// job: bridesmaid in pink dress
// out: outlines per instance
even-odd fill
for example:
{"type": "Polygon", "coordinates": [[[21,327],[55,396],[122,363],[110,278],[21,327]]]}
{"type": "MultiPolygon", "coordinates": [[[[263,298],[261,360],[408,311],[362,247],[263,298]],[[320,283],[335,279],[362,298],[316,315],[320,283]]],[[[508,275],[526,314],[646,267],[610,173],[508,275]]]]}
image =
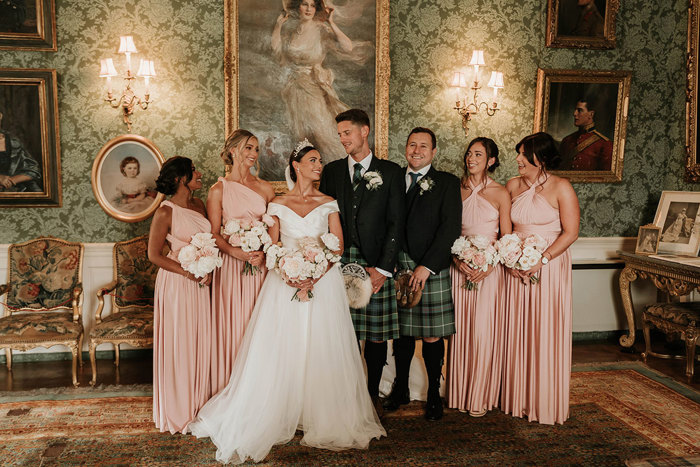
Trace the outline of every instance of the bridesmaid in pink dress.
{"type": "Polygon", "coordinates": [[[183,269],[177,259],[179,250],[190,243],[193,234],[211,231],[203,202],[192,196],[193,191],[202,188],[201,173],[196,171],[190,159],[176,156],[169,159],[164,163],[156,183],[156,189],[163,194],[172,196],[169,201],[164,201],[154,215],[150,230],[148,252],[149,260],[159,267],[155,284],[154,309],[153,417],[156,427],[162,432],[186,432],[188,425],[211,395],[209,374],[210,368],[211,313],[210,306],[210,274],[200,279],[183,269]],[[163,250],[167,239],[171,252],[164,257],[163,250]]]}
{"type": "MultiPolygon", "coordinates": [[[[463,262],[454,257],[451,269],[453,298],[455,305],[456,333],[451,340],[447,373],[448,406],[466,412],[475,417],[483,416],[489,410],[498,405],[501,384],[504,307],[503,271],[501,266],[490,267],[486,272],[472,270],[463,262]],[[468,280],[477,283],[479,288],[471,291],[461,287],[468,280]]],[[[488,138],[479,137],[471,141],[465,153],[461,192],[462,196],[462,236],[482,235],[495,242],[500,231],[501,235],[511,233],[510,211],[511,207],[510,196],[506,189],[488,176],[488,172],[493,172],[499,165],[498,148],[494,141],[488,138]]]]}
{"type": "Polygon", "coordinates": [[[248,131],[240,129],[232,133],[228,138],[221,156],[225,163],[232,166],[231,172],[211,187],[206,206],[211,225],[211,231],[223,256],[223,266],[213,273],[212,292],[212,361],[211,374],[212,394],[218,393],[228,383],[237,351],[254,306],[255,301],[265,278],[263,251],[245,252],[239,247],[233,247],[221,233],[222,226],[231,219],[250,220],[260,220],[267,209],[267,203],[276,196],[270,183],[251,175],[251,168],[255,166],[259,153],[258,139],[248,131]],[[242,274],[246,263],[259,269],[251,274],[242,274]]]}
{"type": "Polygon", "coordinates": [[[548,246],[538,264],[526,271],[507,269],[506,285],[507,301],[506,341],[501,408],[507,413],[545,424],[563,423],[569,416],[569,387],[571,366],[572,300],[572,267],[569,247],[578,237],[580,216],[577,196],[568,180],[547,172],[557,168],[561,160],[552,137],[544,132],[525,137],[516,147],[519,176],[511,180],[505,185],[512,198],[511,218],[514,225],[514,232],[523,238],[537,233],[547,241],[548,246]],[[534,276],[539,278],[539,282],[532,285],[529,279],[534,276]]]}

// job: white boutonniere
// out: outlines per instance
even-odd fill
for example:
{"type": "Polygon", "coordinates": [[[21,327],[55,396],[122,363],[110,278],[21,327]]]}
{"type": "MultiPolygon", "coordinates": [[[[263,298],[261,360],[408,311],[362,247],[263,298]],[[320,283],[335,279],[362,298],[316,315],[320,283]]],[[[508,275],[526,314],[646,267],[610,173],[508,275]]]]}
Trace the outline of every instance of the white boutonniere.
{"type": "Polygon", "coordinates": [[[420,189],[419,196],[431,190],[435,184],[435,183],[432,179],[428,177],[425,177],[418,181],[418,184],[420,189]]]}
{"type": "Polygon", "coordinates": [[[366,187],[370,191],[378,189],[383,183],[383,180],[380,172],[376,171],[369,171],[364,174],[363,179],[367,182],[366,187]]]}

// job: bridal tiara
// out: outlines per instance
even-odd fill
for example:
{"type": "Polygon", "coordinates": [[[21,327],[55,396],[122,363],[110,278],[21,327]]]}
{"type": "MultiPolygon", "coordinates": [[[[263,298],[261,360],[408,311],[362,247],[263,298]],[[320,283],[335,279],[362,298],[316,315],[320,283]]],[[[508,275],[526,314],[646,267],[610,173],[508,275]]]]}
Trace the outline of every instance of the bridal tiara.
{"type": "Polygon", "coordinates": [[[308,140],[307,138],[304,138],[304,140],[299,142],[295,148],[293,153],[293,157],[296,157],[300,151],[307,147],[314,147],[308,140]]]}

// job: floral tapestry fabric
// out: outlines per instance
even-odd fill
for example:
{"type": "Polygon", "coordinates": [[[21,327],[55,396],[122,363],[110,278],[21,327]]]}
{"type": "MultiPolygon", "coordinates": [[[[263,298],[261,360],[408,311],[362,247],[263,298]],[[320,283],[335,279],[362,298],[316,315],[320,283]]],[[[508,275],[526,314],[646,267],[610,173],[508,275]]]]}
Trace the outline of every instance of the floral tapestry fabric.
{"type": "Polygon", "coordinates": [[[22,309],[48,309],[61,306],[71,308],[72,292],[79,282],[82,263],[82,253],[80,244],[72,244],[50,239],[38,239],[27,244],[11,245],[9,252],[10,261],[9,282],[11,287],[7,297],[7,302],[10,307],[22,309]]]}
{"type": "Polygon", "coordinates": [[[39,312],[37,313],[19,313],[0,319],[0,336],[5,343],[12,342],[29,342],[33,340],[42,341],[58,340],[76,338],[82,331],[81,323],[72,321],[72,312],[39,312]]]}
{"type": "Polygon", "coordinates": [[[149,311],[126,311],[110,315],[103,319],[103,321],[95,326],[91,333],[91,338],[107,337],[111,339],[130,338],[145,338],[152,337],[153,333],[153,310],[149,311]]]}
{"type": "Polygon", "coordinates": [[[136,241],[116,246],[116,263],[117,285],[114,292],[114,303],[121,308],[132,306],[153,306],[155,279],[158,269],[147,257],[147,236],[136,241]]]}

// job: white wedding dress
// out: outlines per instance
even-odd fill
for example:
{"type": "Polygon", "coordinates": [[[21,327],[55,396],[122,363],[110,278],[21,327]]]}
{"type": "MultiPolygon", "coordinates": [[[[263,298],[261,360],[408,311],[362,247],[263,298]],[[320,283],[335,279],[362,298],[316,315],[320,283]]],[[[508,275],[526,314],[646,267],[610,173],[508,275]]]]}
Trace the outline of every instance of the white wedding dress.
{"type": "MultiPolygon", "coordinates": [[[[287,285],[276,272],[268,273],[259,295],[227,386],[204,406],[188,428],[198,437],[210,437],[217,447],[217,460],[221,462],[243,463],[248,458],[257,462],[265,458],[273,445],[289,442],[297,429],[305,431],[301,444],[313,447],[337,450],[352,448],[367,448],[371,439],[387,436],[375,412],[367,391],[363,367],[349,312],[342,276],[338,267],[332,267],[314,286],[312,299],[308,302],[291,301],[296,289],[287,285]]],[[[280,222],[281,239],[284,246],[295,247],[301,237],[318,237],[328,231],[328,215],[339,210],[336,200],[318,206],[303,218],[282,204],[269,203],[268,214],[277,216],[280,222]]]]}

